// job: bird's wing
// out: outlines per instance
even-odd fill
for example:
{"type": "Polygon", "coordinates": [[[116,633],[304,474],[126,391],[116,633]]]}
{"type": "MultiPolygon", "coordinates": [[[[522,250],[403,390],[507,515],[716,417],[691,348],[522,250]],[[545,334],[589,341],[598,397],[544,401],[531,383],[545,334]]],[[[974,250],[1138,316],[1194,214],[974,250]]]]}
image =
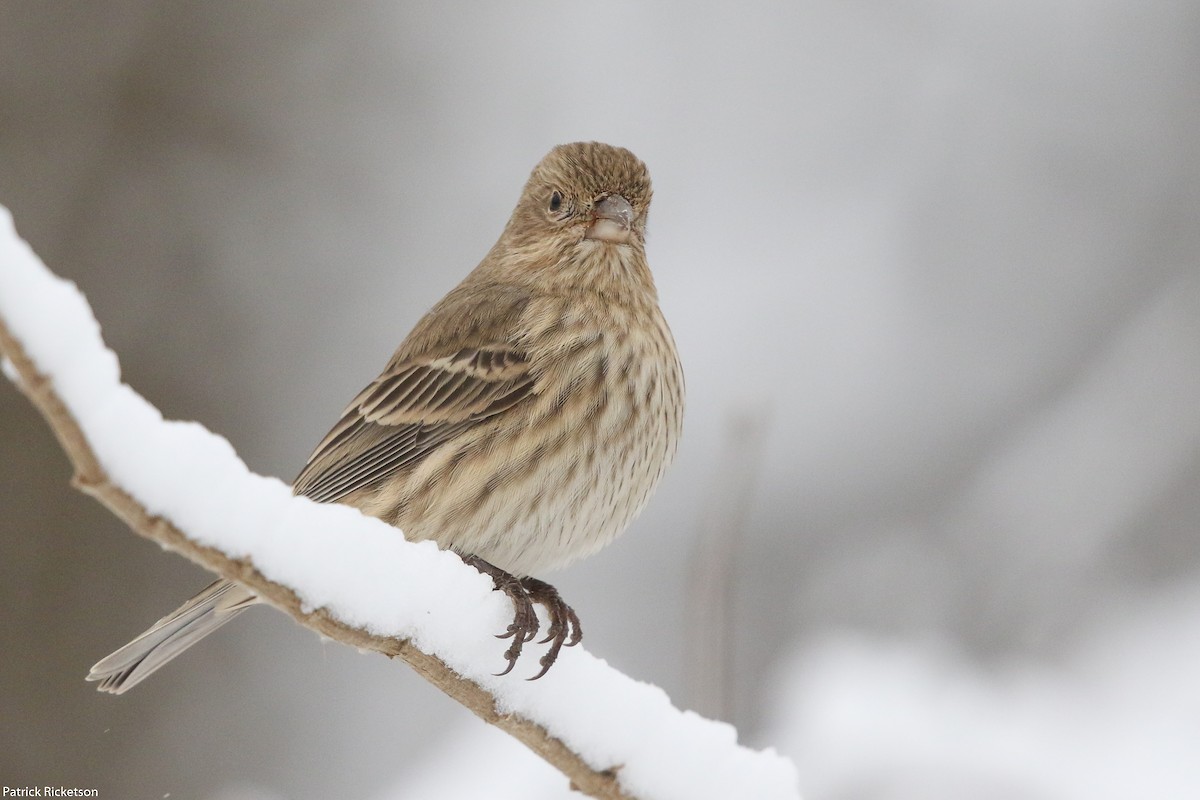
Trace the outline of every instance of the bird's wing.
{"type": "Polygon", "coordinates": [[[293,485],[295,492],[321,502],[334,502],[356,490],[375,484],[399,470],[417,463],[437,447],[474,424],[510,409],[533,392],[534,381],[526,356],[508,343],[465,348],[441,357],[418,357],[394,364],[355,398],[332,430],[317,447],[293,485]]]}

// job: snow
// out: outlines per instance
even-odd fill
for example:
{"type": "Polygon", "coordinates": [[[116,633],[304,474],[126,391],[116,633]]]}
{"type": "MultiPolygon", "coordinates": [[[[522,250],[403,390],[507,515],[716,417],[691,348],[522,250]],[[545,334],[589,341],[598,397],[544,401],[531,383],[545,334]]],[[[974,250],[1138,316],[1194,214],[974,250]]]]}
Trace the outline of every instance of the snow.
{"type": "Polygon", "coordinates": [[[797,777],[791,761],[771,751],[758,752],[739,746],[735,728],[675,709],[662,689],[628,678],[579,647],[564,650],[554,668],[537,683],[522,680],[521,669],[536,669],[535,646],[510,676],[495,678],[506,643],[494,637],[511,619],[510,601],[493,591],[490,580],[430,543],[409,544],[394,528],[345,506],[317,504],[291,495],[290,488],[278,479],[252,474],[228,441],[194,422],[169,421],[134,390],[120,382],[118,358],[103,344],[99,325],[78,287],[53,275],[16,234],[9,211],[0,206],[0,314],[42,373],[50,377],[111,478],[154,514],[164,516],[198,542],[250,561],[268,578],[293,588],[308,608],[326,607],[338,619],[376,634],[406,638],[495,694],[501,709],[540,723],[598,770],[618,766],[625,790],[642,798],[754,797],[763,799],[797,797],[797,777]]]}
{"type": "Polygon", "coordinates": [[[1195,798],[1200,779],[1200,637],[1200,585],[1192,579],[1107,616],[1077,638],[1056,665],[1011,662],[981,667],[944,642],[886,641],[860,634],[845,634],[801,647],[777,670],[783,691],[776,708],[773,740],[798,760],[806,793],[816,797],[940,798],[1003,797],[1105,800],[1147,796],[1162,800],[1195,798]]]}
{"type": "MultiPolygon", "coordinates": [[[[886,638],[855,631],[824,636],[797,648],[776,667],[770,738],[798,761],[805,793],[811,797],[946,800],[962,798],[1032,798],[1038,800],[1116,800],[1132,797],[1192,800],[1200,783],[1200,681],[1200,582],[1188,580],[1108,614],[1074,641],[1056,663],[1010,661],[987,665],[966,657],[946,640],[886,638]]],[[[433,754],[369,800],[434,797],[450,800],[569,800],[572,796],[549,767],[500,732],[474,725],[461,727],[433,747],[433,754]],[[475,769],[457,769],[465,752],[475,769]]]]}

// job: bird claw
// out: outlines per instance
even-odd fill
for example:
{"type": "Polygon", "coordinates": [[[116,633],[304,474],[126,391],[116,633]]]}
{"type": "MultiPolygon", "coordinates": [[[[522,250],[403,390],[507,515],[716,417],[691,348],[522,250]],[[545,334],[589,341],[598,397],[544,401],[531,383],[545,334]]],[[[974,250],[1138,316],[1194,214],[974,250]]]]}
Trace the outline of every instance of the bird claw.
{"type": "Polygon", "coordinates": [[[534,603],[540,604],[546,608],[551,623],[547,634],[538,644],[550,643],[550,649],[539,659],[540,671],[528,681],[542,678],[556,661],[562,646],[575,646],[582,638],[582,629],[577,615],[552,585],[531,577],[519,579],[476,556],[467,556],[462,560],[493,579],[495,589],[504,592],[514,604],[514,617],[504,633],[496,635],[501,639],[513,639],[503,656],[507,662],[506,668],[496,676],[506,675],[513,669],[522,652],[524,644],[532,640],[540,629],[534,603]]]}
{"type": "Polygon", "coordinates": [[[576,645],[582,639],[582,630],[578,617],[571,607],[563,600],[557,590],[549,584],[534,578],[525,578],[520,581],[531,600],[544,606],[547,610],[551,623],[547,635],[539,644],[551,643],[550,649],[538,660],[542,670],[527,680],[536,680],[543,676],[555,662],[562,647],[576,645]]]}

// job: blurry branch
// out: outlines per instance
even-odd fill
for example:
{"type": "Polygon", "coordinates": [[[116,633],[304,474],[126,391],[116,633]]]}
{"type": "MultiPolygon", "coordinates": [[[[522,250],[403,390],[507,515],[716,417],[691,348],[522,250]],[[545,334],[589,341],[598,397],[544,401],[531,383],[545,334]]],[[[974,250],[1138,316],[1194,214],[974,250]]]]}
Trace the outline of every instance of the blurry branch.
{"type": "Polygon", "coordinates": [[[744,531],[765,447],[769,416],[765,405],[739,410],[727,419],[718,464],[719,468],[702,508],[695,548],[690,561],[685,623],[685,653],[687,697],[692,708],[703,715],[728,720],[733,716],[732,680],[734,647],[733,583],[738,553],[743,549],[744,531]]]}
{"type": "Polygon", "coordinates": [[[0,318],[0,352],[11,362],[16,384],[45,418],[74,467],[73,486],[102,503],[138,534],[180,554],[212,572],[246,586],[266,602],[290,615],[296,622],[328,638],[359,649],[369,649],[406,662],[424,678],[485,720],[512,735],[564,774],[575,789],[593,797],[608,800],[632,800],[620,790],[615,770],[595,771],[583,759],[539,725],[522,716],[497,712],[494,697],[483,687],[458,675],[439,659],[416,648],[408,640],[374,635],[336,620],[323,609],[306,613],[293,589],[267,579],[248,562],[231,558],[219,550],[192,542],[186,533],[163,518],[153,516],[135,499],[107,476],[78,424],[56,392],[50,380],[40,372],[0,318]]]}

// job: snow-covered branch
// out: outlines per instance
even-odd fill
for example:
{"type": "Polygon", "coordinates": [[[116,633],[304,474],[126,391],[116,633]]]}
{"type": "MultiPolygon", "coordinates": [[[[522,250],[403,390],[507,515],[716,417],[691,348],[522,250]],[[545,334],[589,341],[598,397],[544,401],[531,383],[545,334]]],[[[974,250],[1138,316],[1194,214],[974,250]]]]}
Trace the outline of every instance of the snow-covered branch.
{"type": "Polygon", "coordinates": [[[8,212],[0,206],[0,344],[6,372],[47,419],[75,468],[74,484],[107,506],[134,530],[218,574],[241,583],[304,626],[339,642],[404,660],[422,676],[486,720],[516,737],[566,775],[577,789],[598,798],[797,798],[793,764],[771,751],[757,752],[737,745],[735,728],[675,709],[661,689],[629,678],[578,647],[564,652],[553,670],[538,682],[492,676],[499,654],[493,632],[503,630],[512,612],[507,599],[491,589],[491,581],[433,545],[408,543],[391,527],[346,506],[319,504],[294,496],[283,482],[251,473],[227,441],[193,422],[169,421],[121,380],[116,355],[106,348],[88,303],[74,285],[51,274],[15,232],[8,212]]]}

